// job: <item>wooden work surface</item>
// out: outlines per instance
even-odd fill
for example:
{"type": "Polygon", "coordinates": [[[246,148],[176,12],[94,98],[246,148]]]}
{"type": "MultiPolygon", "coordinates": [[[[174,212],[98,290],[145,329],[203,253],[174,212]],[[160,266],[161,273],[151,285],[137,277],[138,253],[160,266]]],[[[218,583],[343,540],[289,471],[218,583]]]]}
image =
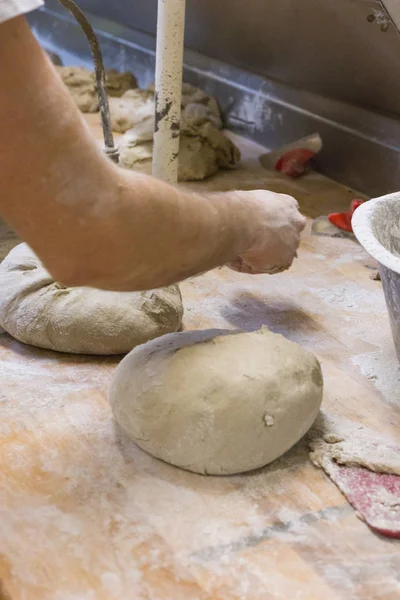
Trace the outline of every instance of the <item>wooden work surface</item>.
{"type": "MultiPolygon", "coordinates": [[[[119,359],[61,355],[20,344],[4,334],[0,338],[0,380],[1,404],[0,573],[4,598],[15,600],[383,600],[400,599],[400,543],[375,536],[357,517],[333,483],[309,462],[305,442],[265,469],[242,476],[217,478],[192,475],[149,457],[121,434],[113,421],[107,399],[107,388],[119,359]]],[[[186,328],[221,326],[251,330],[266,325],[314,352],[322,363],[325,381],[324,411],[358,422],[398,440],[400,428],[400,378],[391,340],[381,284],[370,279],[372,261],[354,241],[311,236],[309,222],[296,263],[289,272],[274,276],[246,277],[223,268],[182,283],[186,328]]],[[[255,159],[261,149],[242,141],[245,168],[234,173],[223,173],[206,183],[189,185],[198,189],[271,187],[297,195],[304,211],[313,216],[347,205],[353,193],[315,174],[293,183],[260,168],[255,159]]],[[[2,251],[16,242],[4,227],[2,251]]]]}

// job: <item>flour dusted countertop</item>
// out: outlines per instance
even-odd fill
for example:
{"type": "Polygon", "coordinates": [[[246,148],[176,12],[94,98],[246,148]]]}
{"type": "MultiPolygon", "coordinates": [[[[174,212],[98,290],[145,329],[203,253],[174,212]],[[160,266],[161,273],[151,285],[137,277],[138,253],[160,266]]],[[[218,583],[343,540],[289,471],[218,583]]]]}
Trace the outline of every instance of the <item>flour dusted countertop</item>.
{"type": "MultiPolygon", "coordinates": [[[[337,600],[394,599],[400,597],[400,544],[377,537],[360,521],[335,486],[310,462],[304,442],[267,468],[244,476],[209,478],[184,472],[151,458],[127,439],[113,422],[106,392],[119,359],[64,355],[24,346],[6,335],[0,335],[0,575],[3,597],[15,600],[147,600],[337,600]]],[[[321,362],[325,380],[324,410],[335,416],[358,422],[386,437],[400,439],[400,375],[393,348],[381,284],[370,279],[372,262],[353,240],[312,237],[309,223],[296,264],[289,272],[273,276],[247,277],[222,268],[182,283],[186,328],[227,327],[251,330],[265,325],[312,351],[321,362]]],[[[346,207],[352,192],[316,174],[292,183],[257,166],[257,147],[241,140],[246,168],[232,173],[222,173],[204,184],[189,184],[201,189],[229,189],[235,187],[272,187],[295,194],[295,185],[303,210],[311,216],[346,207]]],[[[17,243],[12,234],[0,235],[1,251],[17,243]]]]}

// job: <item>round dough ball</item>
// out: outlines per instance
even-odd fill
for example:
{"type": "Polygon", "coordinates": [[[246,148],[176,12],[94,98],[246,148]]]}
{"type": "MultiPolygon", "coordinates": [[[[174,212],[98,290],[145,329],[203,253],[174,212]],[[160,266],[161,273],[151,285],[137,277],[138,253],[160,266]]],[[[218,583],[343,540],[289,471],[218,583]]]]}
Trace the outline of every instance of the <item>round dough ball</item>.
{"type": "Polygon", "coordinates": [[[126,353],[136,346],[164,334],[177,331],[181,325],[183,310],[179,288],[175,286],[144,292],[122,292],[106,291],[85,287],[70,288],[55,282],[34,253],[26,244],[20,244],[11,251],[0,266],[0,325],[8,333],[21,342],[42,348],[71,353],[109,355],[126,353]]]}
{"type": "Polygon", "coordinates": [[[222,330],[190,331],[169,335],[136,348],[119,364],[109,394],[116,421],[139,446],[154,456],[174,465],[197,473],[218,475],[240,473],[267,465],[290,449],[310,428],[316,417],[322,400],[323,382],[320,365],[315,357],[293,342],[262,327],[258,332],[245,333],[222,330]]]}

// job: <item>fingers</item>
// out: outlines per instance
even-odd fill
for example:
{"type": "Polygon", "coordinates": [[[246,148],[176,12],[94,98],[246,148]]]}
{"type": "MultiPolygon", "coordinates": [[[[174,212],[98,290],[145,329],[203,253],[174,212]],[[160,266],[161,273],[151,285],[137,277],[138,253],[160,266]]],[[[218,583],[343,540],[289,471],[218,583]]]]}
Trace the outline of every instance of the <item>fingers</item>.
{"type": "Polygon", "coordinates": [[[253,201],[256,208],[257,233],[252,247],[228,265],[232,269],[238,272],[248,274],[269,274],[278,273],[289,268],[297,255],[297,251],[300,241],[300,236],[306,224],[306,219],[299,211],[298,202],[291,196],[284,194],[278,194],[262,190],[258,190],[251,192],[244,192],[247,203],[253,201]]]}
{"type": "Polygon", "coordinates": [[[298,212],[295,218],[294,222],[295,226],[299,233],[300,233],[304,230],[307,221],[305,216],[304,216],[299,212],[298,212]]]}
{"type": "Polygon", "coordinates": [[[237,258],[237,259],[227,264],[226,266],[235,271],[245,274],[252,274],[250,275],[259,274],[265,274],[265,271],[260,271],[256,269],[246,262],[240,257],[237,258]]]}
{"type": "Polygon", "coordinates": [[[251,265],[239,257],[239,258],[234,261],[227,263],[227,267],[235,271],[243,274],[256,275],[263,275],[267,274],[271,275],[280,273],[290,268],[292,262],[282,265],[270,265],[263,267],[251,265]]]}
{"type": "Polygon", "coordinates": [[[252,267],[248,264],[240,257],[238,257],[238,258],[233,261],[232,261],[225,266],[227,266],[231,269],[238,272],[248,274],[254,274],[252,267]]]}

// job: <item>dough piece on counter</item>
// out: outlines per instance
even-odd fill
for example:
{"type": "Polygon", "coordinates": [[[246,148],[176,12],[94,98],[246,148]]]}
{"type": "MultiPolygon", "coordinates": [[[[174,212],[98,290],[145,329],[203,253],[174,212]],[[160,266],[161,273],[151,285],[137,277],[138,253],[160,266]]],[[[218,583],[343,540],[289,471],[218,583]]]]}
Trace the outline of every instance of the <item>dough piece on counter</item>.
{"type": "MultiPolygon", "coordinates": [[[[208,122],[199,127],[187,129],[181,133],[180,142],[179,169],[178,175],[179,181],[186,181],[203,180],[215,174],[220,169],[234,168],[240,160],[240,151],[223,132],[217,129],[212,123],[208,122]]],[[[149,119],[138,124],[127,132],[121,140],[119,145],[120,159],[120,165],[125,168],[143,172],[150,173],[153,153],[153,121],[149,119]]]]}
{"type": "Polygon", "coordinates": [[[154,129],[155,104],[154,97],[154,92],[149,90],[133,89],[126,92],[119,98],[110,98],[109,100],[112,123],[113,130],[120,133],[124,133],[139,124],[146,123],[152,133],[154,129]]]}
{"type": "Polygon", "coordinates": [[[67,87],[73,99],[80,110],[85,113],[90,113],[97,112],[99,108],[99,104],[96,85],[94,80],[92,77],[92,72],[81,67],[71,67],[57,66],[55,67],[63,82],[67,87]]]}
{"type": "MultiPolygon", "coordinates": [[[[202,125],[206,122],[210,122],[219,129],[223,128],[222,114],[217,101],[214,97],[210,96],[200,89],[187,83],[182,83],[181,111],[181,130],[183,130],[188,126],[202,125]]],[[[153,101],[148,115],[154,120],[155,108],[155,90],[154,85],[150,85],[146,90],[139,90],[138,96],[142,101],[149,100],[153,101]]],[[[130,109],[131,119],[131,126],[128,119],[124,128],[120,125],[116,131],[123,133],[132,127],[139,121],[135,116],[135,111],[138,107],[135,96],[131,96],[133,99],[130,109]]],[[[130,94],[125,95],[127,102],[123,110],[129,110],[129,100],[130,94]]]]}
{"type": "Polygon", "coordinates": [[[174,465],[197,473],[221,475],[245,472],[267,465],[290,449],[308,430],[316,418],[322,400],[323,383],[320,365],[315,357],[293,342],[262,327],[260,331],[247,333],[222,330],[190,331],[169,335],[136,348],[118,366],[110,391],[110,401],[117,422],[140,447],[156,457],[174,465]]]}
{"type": "MultiPolygon", "coordinates": [[[[151,123],[154,131],[155,99],[154,86],[144,89],[130,89],[121,95],[119,99],[110,98],[110,108],[113,130],[120,133],[124,133],[144,121],[151,123]]],[[[200,89],[188,84],[183,84],[182,95],[181,132],[201,126],[210,122],[216,129],[223,129],[222,116],[216,99],[206,94],[200,89]]]]}
{"type": "MultiPolygon", "coordinates": [[[[179,166],[178,180],[183,181],[203,180],[213,175],[220,169],[234,168],[240,162],[240,151],[221,130],[222,120],[216,101],[197,88],[184,83],[183,90],[187,92],[183,97],[181,127],[179,166]]],[[[152,160],[155,105],[153,90],[133,90],[126,92],[121,99],[111,99],[110,104],[114,131],[126,132],[119,145],[120,163],[124,168],[150,173],[152,160]]]]}
{"type": "MultiPolygon", "coordinates": [[[[136,77],[130,72],[120,72],[114,69],[106,69],[106,85],[108,93],[110,97],[120,97],[129,90],[138,88],[138,83],[136,77]]],[[[96,81],[95,74],[94,72],[92,76],[95,82],[96,81]]]]}
{"type": "MultiPolygon", "coordinates": [[[[82,67],[71,67],[55,66],[57,71],[64,83],[68,88],[74,100],[81,112],[86,113],[92,113],[99,111],[99,103],[97,90],[95,73],[82,67]]],[[[112,68],[106,71],[106,84],[109,95],[116,97],[122,96],[127,90],[137,87],[137,81],[133,74],[128,72],[120,73],[112,68]]]]}
{"type": "Polygon", "coordinates": [[[221,169],[231,169],[236,167],[240,161],[241,156],[239,150],[235,145],[222,131],[217,128],[210,122],[206,122],[199,126],[186,126],[183,131],[180,144],[179,177],[180,181],[203,180],[213,175],[221,169]]]}
{"type": "Polygon", "coordinates": [[[25,244],[20,244],[9,253],[0,266],[0,326],[13,337],[21,342],[47,349],[70,353],[108,355],[127,353],[136,346],[161,335],[179,330],[183,314],[181,297],[178,285],[145,292],[113,292],[84,287],[68,288],[54,281],[32,250],[25,244]]]}
{"type": "Polygon", "coordinates": [[[369,429],[356,422],[352,422],[337,415],[330,415],[321,413],[308,436],[311,450],[310,459],[318,467],[322,468],[343,494],[354,509],[358,517],[366,522],[371,529],[382,535],[392,538],[400,538],[400,446],[397,438],[387,438],[380,433],[369,429]]]}
{"type": "Polygon", "coordinates": [[[125,133],[119,144],[119,164],[124,168],[146,173],[151,174],[152,168],[153,146],[154,122],[154,117],[151,119],[146,119],[139,123],[134,127],[125,133]]]}
{"type": "Polygon", "coordinates": [[[377,473],[400,475],[400,446],[394,440],[390,440],[358,423],[354,423],[343,418],[339,419],[326,414],[321,414],[309,434],[310,458],[313,463],[329,474],[333,464],[356,467],[362,467],[377,473]]]}
{"type": "Polygon", "coordinates": [[[201,89],[187,83],[183,83],[182,90],[182,98],[181,102],[182,110],[182,122],[194,125],[200,125],[206,121],[212,122],[219,130],[223,128],[222,114],[217,101],[214,97],[207,94],[201,89]]]}

